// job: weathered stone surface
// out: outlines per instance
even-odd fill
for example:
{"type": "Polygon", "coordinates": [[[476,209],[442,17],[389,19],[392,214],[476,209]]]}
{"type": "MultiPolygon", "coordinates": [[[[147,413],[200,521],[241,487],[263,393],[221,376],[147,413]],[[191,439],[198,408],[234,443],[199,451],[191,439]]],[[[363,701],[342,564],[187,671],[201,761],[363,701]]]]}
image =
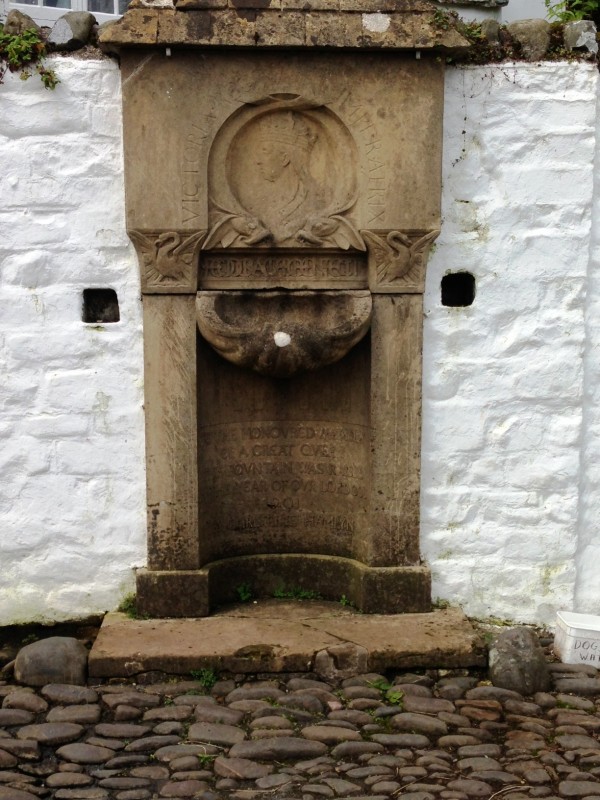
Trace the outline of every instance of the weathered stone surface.
{"type": "Polygon", "coordinates": [[[9,708],[26,710],[35,713],[41,713],[47,710],[48,706],[47,702],[42,698],[35,694],[29,691],[15,691],[5,697],[2,706],[4,710],[9,708]]]}
{"type": "Polygon", "coordinates": [[[524,627],[503,631],[496,639],[490,648],[489,657],[489,667],[491,682],[497,687],[511,690],[523,695],[531,695],[539,691],[546,691],[550,685],[550,678],[545,656],[534,630],[524,627]]]}
{"type": "Polygon", "coordinates": [[[306,726],[302,731],[302,735],[309,740],[317,742],[323,742],[328,745],[334,745],[342,742],[357,741],[361,741],[362,737],[358,731],[342,727],[319,725],[306,726]]]}
{"type": "Polygon", "coordinates": [[[521,48],[522,55],[529,61],[535,61],[544,57],[548,49],[550,42],[550,23],[542,19],[529,19],[513,22],[508,24],[508,30],[512,37],[517,41],[521,48]]]}
{"type": "MultiPolygon", "coordinates": [[[[439,232],[441,133],[442,63],[394,55],[394,67],[386,58],[360,59],[338,52],[339,67],[331,72],[329,54],[313,53],[299,65],[273,51],[259,57],[182,47],[177,60],[149,59],[131,46],[123,55],[126,160],[128,164],[128,231],[140,257],[144,310],[148,507],[148,569],[137,572],[139,611],[156,616],[206,616],[214,606],[237,600],[236,588],[249,581],[256,597],[299,592],[346,600],[365,613],[425,612],[430,608],[430,572],[419,556],[419,480],[422,299],[428,250],[439,232]],[[185,170],[160,119],[212,120],[210,87],[242,85],[251,86],[252,102],[223,95],[224,113],[202,138],[184,138],[194,168],[185,170]],[[368,180],[373,167],[363,140],[366,122],[377,142],[377,170],[383,170],[376,203],[368,180]],[[151,154],[163,197],[185,197],[175,203],[160,202],[147,185],[146,154],[151,154]],[[293,392],[283,381],[259,381],[254,373],[293,381],[293,392]],[[170,83],[169,96],[155,90],[165,79],[170,83]],[[322,71],[329,73],[327,96],[323,95],[322,71]],[[300,72],[305,98],[296,94],[300,72]],[[390,442],[402,443],[391,455],[390,442]],[[396,148],[403,141],[401,163],[396,148]]],[[[433,7],[418,0],[394,4],[382,21],[374,0],[362,9],[319,10],[318,20],[306,12],[281,19],[280,9],[267,7],[240,14],[241,1],[228,8],[208,8],[179,10],[135,8],[102,34],[103,41],[164,44],[275,45],[287,22],[296,45],[303,34],[294,21],[305,18],[304,42],[310,47],[443,47],[460,40],[452,24],[436,27],[433,7]]],[[[238,648],[243,671],[263,672],[277,656],[272,647],[238,648]]],[[[340,654],[316,657],[317,672],[360,668],[357,662],[342,668],[340,654]]],[[[128,674],[147,671],[148,664],[131,657],[128,674]]],[[[289,656],[277,669],[297,669],[289,656]]]]}
{"type": "Polygon", "coordinates": [[[564,780],[559,785],[559,795],[562,797],[582,797],[587,796],[592,797],[600,796],[600,783],[583,780],[564,780]]]}
{"type": "Polygon", "coordinates": [[[484,38],[492,44],[498,44],[499,42],[500,25],[498,21],[493,19],[485,19],[481,21],[481,31],[484,38]]]}
{"type": "Polygon", "coordinates": [[[236,365],[252,369],[260,374],[286,378],[301,372],[318,369],[339,360],[364,337],[370,327],[372,308],[371,294],[366,291],[348,291],[294,292],[293,296],[286,292],[216,292],[205,291],[197,293],[196,310],[198,327],[202,335],[219,355],[236,365]]]}
{"type": "Polygon", "coordinates": [[[101,716],[101,710],[99,705],[93,704],[87,704],[85,705],[74,705],[63,707],[58,706],[50,710],[46,718],[48,722],[66,722],[82,724],[94,724],[98,722],[101,716]]]}
{"type": "Polygon", "coordinates": [[[600,696],[600,680],[594,678],[578,677],[555,680],[555,688],[562,693],[571,693],[588,697],[600,696]]]}
{"type": "Polygon", "coordinates": [[[33,722],[35,716],[32,712],[19,709],[0,709],[0,726],[7,727],[19,725],[24,725],[33,722]]]}
{"type": "Polygon", "coordinates": [[[147,45],[156,44],[175,44],[256,47],[284,47],[304,45],[311,47],[337,47],[403,49],[465,49],[469,44],[452,25],[439,26],[430,5],[420,2],[405,3],[400,7],[394,1],[351,3],[342,0],[341,10],[337,3],[325,0],[312,0],[308,3],[301,3],[297,0],[282,0],[286,10],[283,15],[278,3],[263,3],[259,9],[254,4],[246,25],[236,24],[235,10],[244,8],[244,3],[237,1],[233,10],[222,0],[178,0],[177,9],[186,9],[184,14],[174,12],[172,8],[156,8],[161,3],[139,0],[118,24],[112,23],[103,28],[100,42],[110,51],[123,44],[147,45]],[[317,13],[294,13],[295,8],[317,11],[317,13]],[[383,22],[377,15],[382,13],[383,22]]]}
{"type": "Polygon", "coordinates": [[[192,725],[189,730],[188,739],[193,742],[196,741],[225,746],[230,746],[245,739],[245,732],[236,726],[217,723],[207,723],[203,722],[192,725]]]}
{"type": "Polygon", "coordinates": [[[60,683],[81,685],[85,683],[87,668],[87,651],[84,645],[76,639],[69,637],[50,637],[27,645],[20,650],[15,661],[15,677],[18,682],[33,686],[43,686],[50,683],[60,683]]]}
{"type": "Polygon", "coordinates": [[[130,724],[124,723],[99,723],[94,729],[96,734],[103,737],[111,737],[127,739],[141,737],[146,735],[152,730],[151,726],[145,725],[130,724]]]}
{"type": "Polygon", "coordinates": [[[357,672],[362,672],[366,671],[368,660],[368,650],[351,642],[343,644],[335,644],[316,653],[314,669],[316,673],[326,679],[332,680],[349,676],[357,672]]]}
{"type": "Polygon", "coordinates": [[[448,726],[441,720],[423,714],[407,713],[399,713],[393,716],[391,722],[393,728],[404,731],[408,731],[422,734],[427,736],[440,737],[448,734],[448,726]]]}
{"type": "Polygon", "coordinates": [[[17,732],[17,736],[22,739],[29,740],[34,740],[46,745],[54,745],[66,743],[74,741],[80,737],[84,730],[83,726],[78,724],[63,722],[49,722],[24,726],[17,732]]]}
{"type": "Polygon", "coordinates": [[[114,751],[107,748],[82,743],[66,744],[56,751],[58,756],[63,759],[78,764],[101,764],[106,762],[114,755],[114,751]]]}
{"type": "Polygon", "coordinates": [[[58,788],[82,786],[87,786],[93,783],[93,778],[88,775],[72,772],[60,772],[50,775],[46,779],[46,785],[51,788],[58,788]]]}
{"type": "Polygon", "coordinates": [[[33,30],[37,32],[41,30],[39,25],[28,15],[16,9],[11,9],[7,15],[4,24],[4,33],[12,35],[18,35],[28,30],[33,30]]]}
{"type": "Polygon", "coordinates": [[[220,776],[227,778],[234,778],[246,780],[254,779],[263,777],[271,773],[273,769],[272,765],[261,764],[246,758],[227,757],[219,756],[215,762],[215,773],[220,776]]]}
{"type": "Polygon", "coordinates": [[[230,757],[235,758],[243,758],[252,760],[267,761],[314,758],[327,752],[327,746],[321,742],[311,741],[295,737],[279,737],[274,739],[238,742],[230,749],[230,757]]]}
{"type": "Polygon", "coordinates": [[[87,44],[90,38],[93,26],[97,24],[94,16],[90,13],[83,11],[72,11],[64,14],[58,19],[52,28],[48,37],[48,42],[50,46],[57,50],[63,50],[65,51],[76,50],[87,44]]]}
{"type": "MultiPolygon", "coordinates": [[[[340,643],[340,639],[355,643],[369,652],[370,665],[386,669],[413,663],[417,656],[424,665],[464,666],[484,663],[485,655],[478,645],[479,639],[466,617],[458,610],[450,609],[423,614],[383,615],[359,615],[336,604],[333,611],[331,604],[264,601],[250,613],[242,607],[237,611],[196,620],[147,621],[130,619],[120,614],[107,614],[90,656],[90,671],[93,676],[127,675],[130,669],[132,642],[141,669],[191,670],[207,664],[217,665],[214,653],[219,652],[219,667],[244,673],[256,671],[257,661],[268,671],[306,671],[317,652],[340,643]],[[265,643],[258,649],[255,642],[265,643]]],[[[238,724],[241,709],[197,705],[194,714],[198,721],[238,724]]],[[[104,694],[104,701],[117,706],[118,700],[104,694]]]]}
{"type": "Polygon", "coordinates": [[[0,769],[3,770],[11,768],[18,764],[18,760],[16,756],[12,754],[7,752],[0,747],[0,769]]]}
{"type": "Polygon", "coordinates": [[[82,686],[77,686],[66,684],[48,684],[41,689],[41,694],[48,701],[62,705],[96,703],[98,700],[98,693],[93,689],[82,686]]]}
{"type": "Polygon", "coordinates": [[[0,786],[0,800],[37,800],[37,795],[29,792],[13,788],[8,788],[0,786]]]}
{"type": "Polygon", "coordinates": [[[567,22],[564,26],[563,35],[565,47],[569,50],[582,49],[586,49],[590,52],[594,53],[598,53],[598,46],[596,25],[590,20],[576,20],[578,21],[567,22]]]}

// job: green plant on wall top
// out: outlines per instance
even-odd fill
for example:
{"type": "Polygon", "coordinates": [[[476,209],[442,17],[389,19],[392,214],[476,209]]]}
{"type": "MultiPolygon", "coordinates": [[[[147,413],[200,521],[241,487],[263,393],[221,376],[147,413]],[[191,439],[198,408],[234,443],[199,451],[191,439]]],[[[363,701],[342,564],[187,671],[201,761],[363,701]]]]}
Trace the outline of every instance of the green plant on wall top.
{"type": "Polygon", "coordinates": [[[19,73],[22,80],[27,80],[34,72],[38,74],[45,87],[49,89],[54,89],[59,81],[53,69],[46,68],[43,64],[43,60],[46,54],[46,45],[40,35],[33,29],[24,31],[20,33],[6,33],[2,24],[0,22],[0,84],[4,83],[3,79],[7,71],[19,73]]]}
{"type": "Polygon", "coordinates": [[[600,14],[600,0],[545,0],[545,4],[547,9],[549,18],[563,23],[585,19],[591,19],[598,23],[600,14]]]}

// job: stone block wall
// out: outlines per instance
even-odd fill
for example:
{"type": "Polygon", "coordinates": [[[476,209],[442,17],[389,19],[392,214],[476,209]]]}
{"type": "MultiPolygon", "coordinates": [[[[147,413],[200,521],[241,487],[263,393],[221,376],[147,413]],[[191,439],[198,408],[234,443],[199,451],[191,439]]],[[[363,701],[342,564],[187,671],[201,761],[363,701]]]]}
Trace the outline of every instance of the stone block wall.
{"type": "MultiPolygon", "coordinates": [[[[428,265],[425,322],[421,548],[433,572],[435,597],[461,604],[470,615],[550,622],[557,608],[596,611],[598,597],[593,559],[598,549],[600,389],[598,372],[600,279],[595,272],[600,258],[599,178],[595,171],[598,70],[589,64],[547,63],[448,68],[446,83],[442,231],[428,265]],[[440,282],[445,273],[463,270],[475,276],[476,296],[472,306],[454,309],[440,304],[440,282]]],[[[119,72],[114,62],[56,59],[61,83],[53,94],[33,80],[24,84],[10,77],[0,91],[0,363],[4,378],[0,401],[0,623],[69,619],[114,608],[134,586],[133,569],[145,563],[143,380],[140,298],[136,258],[125,234],[119,72]],[[100,325],[82,322],[82,291],[87,288],[114,288],[119,299],[120,322],[100,325]]]]}

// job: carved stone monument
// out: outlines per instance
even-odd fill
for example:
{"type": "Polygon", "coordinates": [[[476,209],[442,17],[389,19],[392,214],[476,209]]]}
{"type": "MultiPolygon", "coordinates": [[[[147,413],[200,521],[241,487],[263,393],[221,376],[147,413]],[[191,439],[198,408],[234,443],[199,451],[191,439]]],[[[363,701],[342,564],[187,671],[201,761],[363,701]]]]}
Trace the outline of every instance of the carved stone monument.
{"type": "Polygon", "coordinates": [[[422,296],[428,251],[439,230],[443,59],[435,58],[434,48],[463,44],[456,32],[436,30],[434,7],[423,0],[401,0],[375,9],[326,3],[304,11],[285,1],[250,10],[215,0],[183,0],[177,7],[137,8],[102,33],[105,47],[120,48],[123,79],[128,230],[140,258],[144,309],[148,511],[148,567],[138,573],[138,606],[152,616],[205,616],[218,604],[236,600],[240,585],[258,597],[301,587],[337,601],[342,595],[364,612],[428,611],[431,579],[419,552],[419,489],[422,296]]]}

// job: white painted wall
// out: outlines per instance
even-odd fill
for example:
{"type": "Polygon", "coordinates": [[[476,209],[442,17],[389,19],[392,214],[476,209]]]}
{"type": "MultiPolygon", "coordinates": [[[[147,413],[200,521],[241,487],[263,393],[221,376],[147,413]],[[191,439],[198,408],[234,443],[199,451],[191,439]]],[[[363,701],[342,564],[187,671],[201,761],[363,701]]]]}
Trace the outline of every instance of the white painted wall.
{"type": "MultiPolygon", "coordinates": [[[[434,596],[462,604],[469,614],[551,622],[556,608],[596,611],[599,598],[594,567],[600,548],[600,440],[599,319],[600,313],[600,175],[594,176],[598,74],[593,65],[546,63],[448,69],[446,87],[443,228],[429,266],[425,307],[422,551],[433,571],[434,596]],[[470,308],[452,309],[440,306],[440,280],[447,271],[470,270],[476,277],[477,297],[470,308]]],[[[26,84],[10,77],[0,91],[0,367],[4,377],[0,403],[0,623],[69,619],[115,607],[133,585],[133,568],[145,563],[141,320],[137,263],[124,231],[119,73],[112,61],[55,60],[62,82],[53,94],[32,79],[26,84]],[[89,287],[115,288],[122,308],[120,323],[98,326],[81,323],[81,291],[89,287]]]]}
{"type": "Polygon", "coordinates": [[[450,11],[455,11],[464,21],[481,21],[485,19],[493,19],[502,24],[507,24],[518,20],[529,19],[545,19],[548,12],[544,0],[509,0],[507,5],[489,8],[484,6],[480,0],[466,0],[462,3],[451,2],[444,5],[444,0],[437,0],[443,7],[450,11]]]}
{"type": "Polygon", "coordinates": [[[590,255],[598,74],[594,65],[544,63],[456,69],[447,72],[442,232],[429,265],[425,306],[422,513],[422,549],[433,570],[433,595],[462,603],[469,614],[549,623],[556,608],[573,609],[576,594],[579,610],[596,610],[600,597],[590,558],[600,547],[597,537],[600,497],[593,493],[599,441],[592,440],[600,419],[600,385],[597,358],[599,340],[594,317],[600,299],[598,278],[594,276],[599,247],[590,255]],[[440,280],[447,271],[469,270],[475,276],[477,294],[473,306],[461,309],[440,306],[440,280]]]}
{"type": "Polygon", "coordinates": [[[120,74],[113,61],[54,60],[61,82],[54,93],[46,91],[36,77],[25,83],[9,75],[0,91],[0,370],[2,377],[0,408],[0,624],[79,617],[116,606],[124,593],[133,589],[132,565],[145,563],[141,319],[136,259],[125,233],[121,125],[120,74]],[[115,288],[120,302],[121,322],[98,327],[81,322],[82,290],[89,287],[115,288]]]}

